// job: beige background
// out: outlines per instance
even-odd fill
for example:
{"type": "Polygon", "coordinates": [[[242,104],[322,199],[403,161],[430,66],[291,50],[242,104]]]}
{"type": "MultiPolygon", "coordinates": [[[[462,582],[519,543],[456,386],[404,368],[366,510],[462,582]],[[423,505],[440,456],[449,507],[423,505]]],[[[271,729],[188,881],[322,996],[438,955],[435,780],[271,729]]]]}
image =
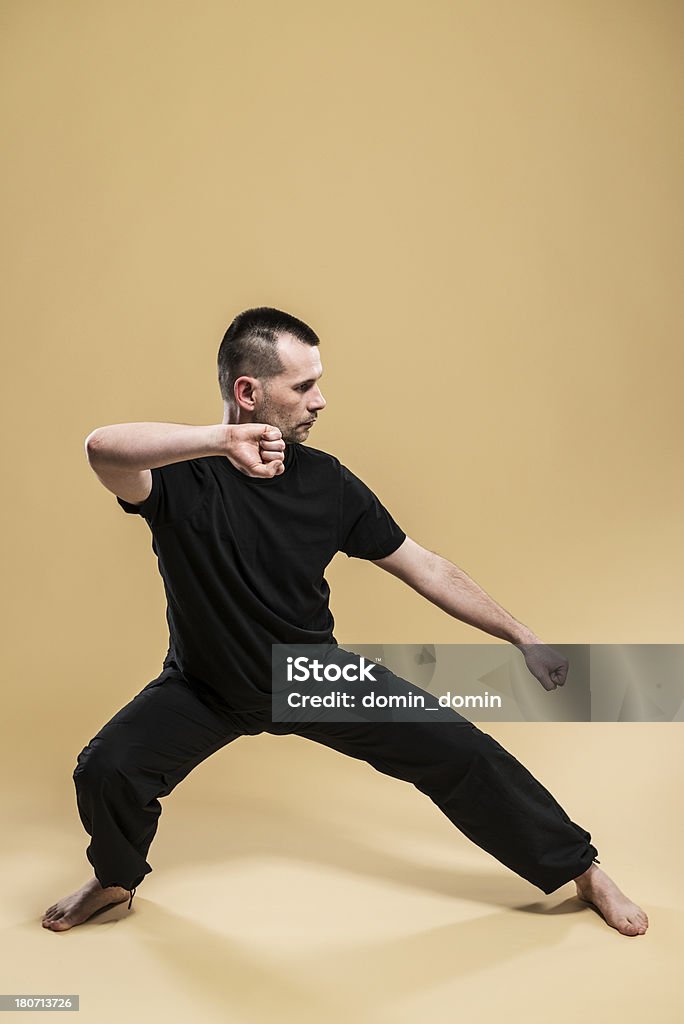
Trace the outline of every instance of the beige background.
{"type": "MultiPolygon", "coordinates": [[[[251,305],[277,305],[308,321],[320,336],[326,409],[309,442],[336,454],[375,490],[410,536],[461,565],[506,608],[551,643],[681,643],[681,544],[682,6],[673,1],[340,3],[5,0],[0,4],[3,236],[3,544],[4,808],[2,992],[81,992],[83,1021],[122,1020],[140,994],[147,1019],[185,1020],[193,1007],[208,1021],[358,1019],[397,1022],[479,1020],[597,1019],[608,1006],[625,1019],[680,1020],[684,1008],[673,964],[684,895],[679,877],[682,764],[681,725],[501,725],[489,729],[592,831],[605,869],[650,912],[647,937],[624,939],[574,902],[571,885],[548,898],[471,846],[424,797],[367,767],[292,737],[243,740],[202,765],[168,801],[134,913],[119,910],[61,936],[40,929],[41,911],[89,877],[70,776],[77,752],[111,715],[159,672],[167,641],[162,588],[145,523],[126,516],[87,468],[82,441],[95,426],[130,420],[217,423],[223,417],[215,370],[217,347],[232,316],[251,305]]],[[[477,642],[486,636],[452,619],[376,567],[339,555],[327,573],[341,642],[477,642]]]]}

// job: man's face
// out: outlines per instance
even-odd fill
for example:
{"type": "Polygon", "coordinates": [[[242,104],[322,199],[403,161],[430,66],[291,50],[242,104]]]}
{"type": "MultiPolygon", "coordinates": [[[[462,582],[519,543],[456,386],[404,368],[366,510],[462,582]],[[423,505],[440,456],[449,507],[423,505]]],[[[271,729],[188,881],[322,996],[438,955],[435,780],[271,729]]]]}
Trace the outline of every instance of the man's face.
{"type": "Polygon", "coordinates": [[[279,428],[286,443],[301,443],[308,438],[312,423],[326,404],[317,383],[323,372],[318,347],[303,343],[288,335],[283,335],[278,340],[278,352],[285,369],[283,373],[263,383],[259,381],[254,391],[255,404],[253,421],[272,425],[279,428]]]}

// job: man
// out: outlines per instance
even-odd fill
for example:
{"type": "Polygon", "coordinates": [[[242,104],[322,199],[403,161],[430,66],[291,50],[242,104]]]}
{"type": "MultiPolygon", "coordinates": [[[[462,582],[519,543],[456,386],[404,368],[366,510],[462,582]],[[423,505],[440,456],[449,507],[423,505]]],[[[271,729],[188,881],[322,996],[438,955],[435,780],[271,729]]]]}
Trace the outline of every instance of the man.
{"type": "MultiPolygon", "coordinates": [[[[431,799],[468,838],[548,894],[574,878],[578,895],[623,935],[645,934],[648,918],[600,869],[590,834],[574,822],[543,786],[491,737],[449,708],[438,721],[280,722],[271,721],[271,652],[273,644],[326,644],[334,656],[347,656],[335,641],[324,570],[337,551],[374,561],[451,615],[519,647],[530,671],[547,691],[565,684],[567,661],[506,612],[455,565],[406,536],[374,493],[332,455],[303,445],[325,404],[318,382],[322,374],[317,335],[304,322],[280,310],[262,307],[239,313],[226,332],[218,353],[218,377],[224,404],[223,423],[206,426],[164,423],[118,424],[94,430],[85,441],[89,464],[125,512],[146,518],[168,599],[169,647],[161,673],[110,720],[79,754],[73,775],[80,817],[91,839],[86,854],[96,877],[45,911],[43,927],[60,932],[83,922],[103,907],[132,899],[138,885],[152,869],[145,859],[161,813],[160,801],[200,762],[241,735],[293,733],[368,762],[380,772],[411,783],[431,799]]],[[[409,684],[389,673],[398,688],[409,684]]]]}

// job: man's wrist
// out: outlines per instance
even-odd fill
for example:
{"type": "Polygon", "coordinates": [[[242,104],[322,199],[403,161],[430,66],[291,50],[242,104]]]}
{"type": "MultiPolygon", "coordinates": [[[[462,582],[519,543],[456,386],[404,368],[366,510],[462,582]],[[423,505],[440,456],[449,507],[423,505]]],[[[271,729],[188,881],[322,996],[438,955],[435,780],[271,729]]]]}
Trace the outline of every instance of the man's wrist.
{"type": "Polygon", "coordinates": [[[235,425],[222,423],[212,426],[212,454],[221,455],[225,456],[230,449],[235,439],[235,425]]]}
{"type": "Polygon", "coordinates": [[[516,646],[521,646],[529,644],[540,644],[542,642],[536,634],[525,626],[519,624],[512,632],[509,642],[516,646]]]}

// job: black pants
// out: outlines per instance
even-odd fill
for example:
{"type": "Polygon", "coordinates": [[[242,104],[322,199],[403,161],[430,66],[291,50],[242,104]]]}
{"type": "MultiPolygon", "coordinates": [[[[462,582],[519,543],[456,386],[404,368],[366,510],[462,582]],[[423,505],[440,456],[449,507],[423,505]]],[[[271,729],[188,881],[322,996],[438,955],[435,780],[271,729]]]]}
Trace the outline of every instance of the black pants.
{"type": "Polygon", "coordinates": [[[249,713],[230,711],[196,691],[186,680],[166,669],[119,711],[80,752],[73,775],[80,818],[91,840],[85,853],[101,885],[135,889],[151,869],[146,859],[161,813],[159,798],[167,796],[201,761],[240,736],[263,733],[299,735],[366,762],[381,773],[409,782],[429,798],[467,838],[547,894],[584,872],[598,856],[589,833],[572,821],[551,794],[497,741],[452,710],[434,722],[388,721],[289,723],[271,721],[271,708],[249,713]]]}

